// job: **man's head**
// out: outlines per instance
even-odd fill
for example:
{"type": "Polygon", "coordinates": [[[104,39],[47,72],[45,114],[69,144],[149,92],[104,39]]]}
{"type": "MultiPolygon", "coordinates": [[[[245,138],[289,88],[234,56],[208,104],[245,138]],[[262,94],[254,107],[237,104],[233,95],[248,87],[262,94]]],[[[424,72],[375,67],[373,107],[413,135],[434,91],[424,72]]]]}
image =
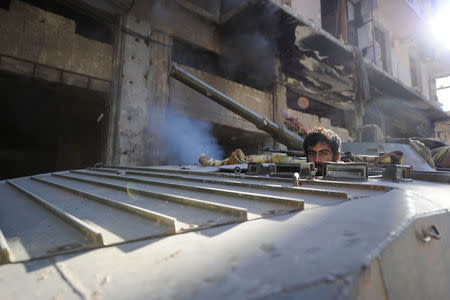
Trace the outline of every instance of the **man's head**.
{"type": "MultiPolygon", "coordinates": [[[[341,145],[341,141],[339,137],[336,133],[331,130],[321,127],[317,127],[310,131],[307,135],[304,140],[304,144],[303,145],[305,153],[307,156],[307,161],[310,162],[320,163],[328,161],[337,162],[340,158],[341,145]]],[[[319,163],[318,170],[321,171],[321,167],[319,163]]]]}

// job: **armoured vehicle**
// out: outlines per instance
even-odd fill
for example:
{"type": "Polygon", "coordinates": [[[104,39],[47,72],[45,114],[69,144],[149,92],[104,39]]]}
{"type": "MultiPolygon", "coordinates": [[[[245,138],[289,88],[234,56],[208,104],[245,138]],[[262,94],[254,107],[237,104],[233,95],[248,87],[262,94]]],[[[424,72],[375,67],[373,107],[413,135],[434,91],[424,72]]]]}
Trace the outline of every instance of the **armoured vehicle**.
{"type": "MultiPolygon", "coordinates": [[[[274,298],[279,299],[450,299],[450,257],[449,172],[435,170],[408,144],[380,143],[345,143],[342,150],[356,154],[370,154],[395,150],[404,151],[404,166],[394,165],[377,173],[363,164],[335,170],[323,178],[299,167],[297,180],[274,175],[275,170],[260,164],[263,172],[245,173],[246,166],[226,168],[188,165],[140,167],[98,165],[88,169],[59,172],[0,181],[0,295],[2,299],[56,298],[69,299],[121,299],[125,298],[162,299],[209,299],[213,298],[246,299],[274,298]]],[[[213,99],[274,135],[275,139],[293,149],[300,150],[303,140],[286,129],[234,104],[232,100],[176,67],[171,75],[213,99]]]]}

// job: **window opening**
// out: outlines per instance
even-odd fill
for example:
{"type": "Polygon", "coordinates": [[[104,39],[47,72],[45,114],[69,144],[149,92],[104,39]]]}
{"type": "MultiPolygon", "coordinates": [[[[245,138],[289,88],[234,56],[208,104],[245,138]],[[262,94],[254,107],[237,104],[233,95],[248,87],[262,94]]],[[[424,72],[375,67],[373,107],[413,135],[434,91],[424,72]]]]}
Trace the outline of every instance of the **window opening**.
{"type": "Polygon", "coordinates": [[[436,91],[439,103],[444,111],[450,111],[450,75],[445,77],[439,78],[436,79],[436,91]]]}

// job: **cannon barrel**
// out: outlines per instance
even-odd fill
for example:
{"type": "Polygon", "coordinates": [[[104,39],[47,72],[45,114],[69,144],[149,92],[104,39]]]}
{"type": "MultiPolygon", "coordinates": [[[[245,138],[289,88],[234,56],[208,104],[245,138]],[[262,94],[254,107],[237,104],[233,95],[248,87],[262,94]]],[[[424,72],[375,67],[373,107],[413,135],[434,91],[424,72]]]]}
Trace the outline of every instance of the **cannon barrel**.
{"type": "Polygon", "coordinates": [[[170,76],[174,78],[214,101],[252,123],[259,129],[264,131],[271,135],[273,139],[293,150],[303,150],[303,138],[297,134],[250,110],[226,95],[215,89],[183,69],[175,65],[173,65],[170,72],[170,76]]]}

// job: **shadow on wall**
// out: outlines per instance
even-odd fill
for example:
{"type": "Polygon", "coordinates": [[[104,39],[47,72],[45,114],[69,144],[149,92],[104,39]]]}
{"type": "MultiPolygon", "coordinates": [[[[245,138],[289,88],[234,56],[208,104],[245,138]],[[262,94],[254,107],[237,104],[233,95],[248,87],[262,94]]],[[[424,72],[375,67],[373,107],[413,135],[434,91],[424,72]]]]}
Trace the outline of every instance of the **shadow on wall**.
{"type": "MultiPolygon", "coordinates": [[[[159,160],[170,165],[175,164],[194,164],[203,153],[209,156],[217,158],[223,157],[223,152],[212,132],[213,126],[208,122],[196,119],[190,118],[185,115],[173,112],[169,107],[165,112],[159,109],[153,109],[146,126],[146,131],[155,138],[150,142],[154,145],[149,145],[148,149],[155,149],[155,144],[159,145],[159,160]]],[[[147,161],[152,161],[153,158],[150,150],[147,154],[147,161]]]]}

